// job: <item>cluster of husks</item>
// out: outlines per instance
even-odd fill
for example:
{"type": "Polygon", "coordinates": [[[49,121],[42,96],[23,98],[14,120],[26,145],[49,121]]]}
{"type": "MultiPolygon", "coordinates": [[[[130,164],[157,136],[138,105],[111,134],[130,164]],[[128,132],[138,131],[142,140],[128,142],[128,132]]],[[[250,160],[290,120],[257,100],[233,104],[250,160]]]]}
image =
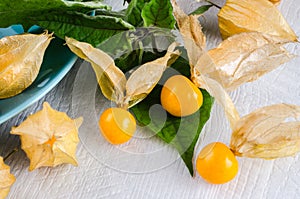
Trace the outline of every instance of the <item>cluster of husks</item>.
{"type": "Polygon", "coordinates": [[[220,31],[222,36],[225,40],[216,48],[206,51],[205,38],[198,20],[199,15],[194,15],[188,16],[178,7],[175,0],[172,1],[174,12],[180,32],[183,38],[185,47],[187,51],[190,63],[192,78],[195,84],[207,90],[223,108],[233,130],[230,147],[236,155],[250,157],[256,157],[268,159],[292,155],[299,151],[300,130],[298,121],[292,122],[285,122],[286,117],[293,117],[297,120],[299,106],[282,104],[264,107],[241,118],[227,92],[234,90],[244,83],[251,82],[257,79],[261,76],[273,70],[294,57],[284,48],[284,44],[297,41],[297,37],[275,5],[275,1],[247,0],[227,0],[225,5],[221,9],[218,14],[220,31]]]}

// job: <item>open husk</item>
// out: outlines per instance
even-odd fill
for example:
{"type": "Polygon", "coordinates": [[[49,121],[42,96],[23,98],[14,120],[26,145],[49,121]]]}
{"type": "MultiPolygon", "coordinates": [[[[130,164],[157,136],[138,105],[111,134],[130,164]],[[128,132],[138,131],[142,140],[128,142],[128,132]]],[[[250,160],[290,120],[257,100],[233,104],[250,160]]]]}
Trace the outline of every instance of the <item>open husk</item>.
{"type": "MultiPolygon", "coordinates": [[[[191,78],[195,85],[205,89],[210,93],[223,108],[232,130],[240,120],[240,116],[233,102],[227,92],[229,90],[233,90],[244,83],[254,81],[262,75],[271,71],[280,65],[290,60],[293,56],[282,46],[290,41],[294,41],[296,37],[277,9],[269,2],[261,4],[269,7],[272,12],[271,16],[272,22],[278,18],[282,21],[283,27],[274,26],[271,29],[268,25],[267,29],[278,34],[272,35],[257,31],[253,32],[251,28],[249,30],[240,29],[236,32],[231,32],[226,36],[231,36],[220,44],[218,47],[206,52],[205,47],[205,36],[202,31],[201,25],[197,19],[187,15],[178,7],[175,0],[172,1],[174,15],[178,24],[179,30],[183,38],[185,47],[188,55],[191,71],[191,78]],[[286,34],[279,34],[280,32],[284,32],[282,28],[287,31],[286,34]]],[[[228,26],[230,30],[235,31],[235,25],[238,26],[243,16],[234,18],[234,12],[239,12],[232,8],[244,9],[241,15],[246,14],[251,11],[251,9],[255,10],[252,4],[259,5],[261,1],[254,0],[253,2],[246,0],[236,1],[232,0],[228,0],[226,4],[219,14],[221,19],[227,11],[229,16],[236,20],[236,24],[232,24],[230,20],[221,21],[221,25],[228,26]]],[[[253,13],[253,21],[247,19],[253,29],[260,27],[260,20],[256,21],[255,17],[266,17],[267,13],[259,14],[263,11],[258,7],[258,13],[253,13]]]]}
{"type": "Polygon", "coordinates": [[[54,167],[64,163],[68,163],[77,166],[76,153],[77,144],[79,143],[78,130],[83,121],[82,117],[72,120],[66,113],[57,111],[51,108],[49,104],[45,102],[43,105],[43,109],[31,115],[17,127],[13,127],[10,134],[20,135],[21,141],[21,146],[30,160],[30,165],[29,169],[30,171],[43,166],[49,166],[54,167]]]}
{"type": "Polygon", "coordinates": [[[180,54],[178,50],[175,49],[177,45],[176,43],[172,43],[167,50],[166,54],[162,57],[142,65],[131,74],[127,81],[124,73],[116,66],[113,59],[107,54],[99,49],[95,48],[89,44],[84,42],[80,42],[71,38],[66,38],[66,42],[70,49],[77,55],[83,59],[91,63],[97,77],[98,83],[104,96],[108,99],[113,101],[120,107],[127,109],[133,106],[145,98],[152,90],[158,82],[166,68],[177,59],[180,54]]]}
{"type": "Polygon", "coordinates": [[[202,28],[200,24],[198,19],[200,15],[191,15],[189,16],[183,12],[176,2],[175,0],[172,0],[173,12],[175,18],[177,22],[178,27],[182,36],[184,43],[184,45],[187,50],[189,61],[191,68],[195,66],[199,57],[201,57],[206,47],[206,38],[202,31],[202,28]]]}
{"type": "Polygon", "coordinates": [[[148,62],[142,65],[136,70],[132,73],[126,83],[126,96],[124,101],[130,108],[145,98],[152,90],[156,85],[161,78],[165,69],[169,66],[177,59],[180,54],[178,50],[175,50],[177,43],[172,43],[169,47],[165,55],[162,57],[150,62],[148,62]]]}
{"type": "Polygon", "coordinates": [[[74,39],[66,37],[65,39],[67,44],[71,51],[81,58],[89,62],[92,66],[97,78],[98,83],[101,89],[104,96],[108,99],[117,102],[117,103],[123,100],[125,90],[126,78],[122,71],[116,66],[113,59],[107,54],[101,50],[96,48],[89,44],[85,42],[81,42],[74,39]]]}
{"type": "Polygon", "coordinates": [[[270,159],[282,157],[291,156],[300,151],[300,106],[285,104],[277,104],[261,108],[243,117],[237,122],[232,134],[230,146],[231,150],[238,156],[242,156],[246,157],[270,159]]]}
{"type": "Polygon", "coordinates": [[[191,73],[191,79],[196,86],[206,89],[216,100],[223,108],[226,116],[230,122],[230,125],[233,127],[236,121],[240,118],[238,113],[231,99],[226,91],[219,82],[205,75],[211,71],[214,71],[216,67],[214,63],[205,49],[206,45],[206,38],[203,32],[202,33],[202,28],[198,20],[199,16],[193,15],[189,16],[184,13],[177,4],[175,0],[172,0],[173,10],[175,18],[178,24],[179,30],[183,38],[185,48],[186,48],[189,60],[190,67],[191,73]]]}
{"type": "Polygon", "coordinates": [[[43,59],[44,53],[50,42],[52,38],[52,34],[46,32],[38,35],[34,34],[24,34],[5,37],[0,40],[0,99],[11,97],[16,95],[20,93],[25,89],[30,86],[37,76],[39,72],[43,59]]]}

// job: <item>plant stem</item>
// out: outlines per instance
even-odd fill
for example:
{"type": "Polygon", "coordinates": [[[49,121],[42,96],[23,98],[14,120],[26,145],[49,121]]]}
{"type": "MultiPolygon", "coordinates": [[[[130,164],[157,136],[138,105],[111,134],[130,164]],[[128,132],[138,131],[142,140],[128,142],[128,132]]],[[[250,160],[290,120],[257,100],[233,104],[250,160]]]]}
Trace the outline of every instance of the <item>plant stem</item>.
{"type": "Polygon", "coordinates": [[[214,3],[209,0],[204,0],[207,2],[211,4],[219,9],[223,8],[222,7],[214,3]]]}
{"type": "Polygon", "coordinates": [[[3,158],[3,161],[7,160],[7,159],[13,155],[14,153],[19,151],[19,148],[16,148],[14,149],[8,154],[3,158]]]}

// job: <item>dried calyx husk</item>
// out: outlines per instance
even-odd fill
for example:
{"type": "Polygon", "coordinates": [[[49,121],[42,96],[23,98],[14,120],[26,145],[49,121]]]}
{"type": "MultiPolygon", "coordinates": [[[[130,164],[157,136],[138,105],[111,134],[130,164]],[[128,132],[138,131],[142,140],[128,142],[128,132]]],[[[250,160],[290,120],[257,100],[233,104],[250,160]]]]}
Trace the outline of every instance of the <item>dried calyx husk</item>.
{"type": "Polygon", "coordinates": [[[198,20],[199,15],[193,15],[189,16],[185,14],[177,4],[175,0],[172,0],[173,9],[174,15],[184,42],[184,47],[186,48],[188,56],[191,73],[191,79],[195,85],[208,91],[210,95],[214,97],[219,104],[223,107],[226,115],[232,127],[236,124],[235,123],[240,117],[230,97],[220,83],[210,77],[205,75],[209,71],[213,70],[216,68],[213,61],[208,54],[206,50],[205,36],[203,32],[202,33],[202,28],[198,20]]]}
{"type": "Polygon", "coordinates": [[[50,42],[52,38],[52,33],[45,32],[41,34],[33,34],[27,33],[18,35],[10,36],[5,37],[0,40],[0,99],[11,97],[16,95],[20,93],[25,89],[30,86],[37,76],[39,72],[43,59],[44,53],[50,42]]]}
{"type": "MultiPolygon", "coordinates": [[[[287,36],[284,37],[267,34],[263,32],[243,32],[232,36],[225,40],[216,48],[206,51],[204,45],[197,45],[197,39],[191,34],[192,30],[189,26],[184,27],[179,25],[179,29],[184,39],[190,62],[191,72],[193,81],[196,85],[205,89],[209,92],[224,109],[224,110],[233,132],[230,145],[231,150],[238,156],[269,159],[290,156],[300,151],[300,121],[289,121],[289,119],[299,120],[300,112],[300,107],[295,105],[280,104],[264,107],[253,112],[241,118],[226,90],[233,90],[244,83],[253,81],[262,75],[274,69],[294,57],[284,48],[284,44],[295,40],[287,36]],[[199,53],[190,52],[196,49],[199,53]]],[[[178,22],[178,16],[182,16],[186,20],[190,20],[187,16],[183,14],[182,15],[174,14],[178,22]]],[[[173,3],[175,13],[179,8],[173,3]]],[[[192,24],[197,27],[197,22],[192,24]]],[[[199,33],[200,36],[203,37],[203,33],[199,33]]]]}
{"type": "Polygon", "coordinates": [[[202,28],[200,24],[198,19],[200,15],[191,15],[189,16],[186,14],[184,12],[177,4],[175,0],[172,0],[173,9],[173,13],[177,23],[180,32],[184,42],[184,45],[187,50],[188,57],[189,59],[189,63],[191,67],[191,72],[196,64],[200,56],[201,56],[205,53],[206,43],[206,38],[203,32],[202,33],[202,28]]]}
{"type": "Polygon", "coordinates": [[[66,38],[66,43],[73,52],[81,58],[91,63],[96,75],[98,83],[104,96],[108,99],[115,102],[118,106],[126,109],[133,106],[145,98],[152,90],[158,82],[166,68],[172,64],[177,59],[180,54],[178,50],[176,50],[177,43],[172,43],[164,56],[155,60],[146,63],[140,66],[126,79],[125,75],[115,64],[113,59],[107,54],[99,49],[95,48],[89,44],[84,42],[81,42],[71,38],[66,38]]]}
{"type": "Polygon", "coordinates": [[[17,127],[13,127],[10,134],[20,135],[21,141],[21,146],[30,160],[30,165],[29,169],[30,171],[43,166],[49,166],[54,167],[64,163],[68,163],[77,166],[76,153],[77,144],[79,144],[78,129],[82,123],[83,119],[80,117],[76,119],[71,119],[66,113],[57,111],[51,108],[51,107],[46,101],[43,105],[43,109],[31,115],[17,127]]]}
{"type": "Polygon", "coordinates": [[[230,146],[235,155],[253,158],[259,158],[270,159],[291,156],[300,151],[300,106],[288,104],[277,104],[261,108],[243,117],[237,122],[232,134],[230,146]]]}
{"type": "MultiPolygon", "coordinates": [[[[289,53],[283,46],[290,41],[284,40],[278,37],[258,32],[250,32],[248,33],[242,33],[231,36],[222,42],[218,47],[208,51],[208,55],[209,55],[214,64],[206,74],[220,83],[226,90],[230,91],[234,90],[244,83],[253,81],[257,79],[261,76],[273,70],[279,66],[291,60],[294,56],[289,53]]],[[[203,64],[205,62],[198,62],[203,64]]]]}
{"type": "Polygon", "coordinates": [[[297,41],[297,37],[295,33],[291,28],[275,5],[269,1],[263,0],[227,0],[225,5],[222,8],[218,14],[219,24],[221,34],[224,39],[238,33],[247,32],[258,32],[265,33],[283,38],[285,40],[293,41],[297,41]]]}
{"type": "Polygon", "coordinates": [[[2,157],[0,157],[0,198],[5,198],[8,194],[10,190],[10,188],[14,183],[16,179],[15,176],[10,173],[10,167],[4,163],[4,161],[2,157]]]}
{"type": "MultiPolygon", "coordinates": [[[[236,89],[242,84],[256,80],[261,76],[271,71],[294,57],[284,47],[285,44],[292,41],[289,37],[285,38],[280,36],[276,36],[261,32],[243,32],[234,35],[225,40],[216,48],[206,51],[205,40],[205,36],[202,31],[201,25],[195,16],[187,16],[178,6],[175,0],[172,0],[174,15],[178,24],[179,30],[183,38],[185,47],[188,55],[191,71],[191,79],[197,86],[205,89],[210,93],[223,108],[232,129],[239,120],[240,116],[227,92],[236,89]],[[197,34],[194,33],[197,29],[197,34]]],[[[252,25],[255,25],[255,20],[252,25]]]]}

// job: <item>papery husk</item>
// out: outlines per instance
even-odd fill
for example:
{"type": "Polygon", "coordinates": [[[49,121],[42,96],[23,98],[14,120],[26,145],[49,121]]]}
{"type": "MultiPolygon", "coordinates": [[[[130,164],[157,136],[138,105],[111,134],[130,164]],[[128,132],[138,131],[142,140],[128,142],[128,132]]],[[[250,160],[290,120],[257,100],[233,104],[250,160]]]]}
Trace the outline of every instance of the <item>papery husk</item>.
{"type": "Polygon", "coordinates": [[[34,34],[25,34],[10,36],[5,37],[0,40],[0,99],[11,97],[16,95],[20,93],[32,84],[32,83],[36,78],[39,72],[43,59],[44,53],[50,42],[52,38],[52,34],[47,32],[38,35],[34,34]]]}
{"type": "Polygon", "coordinates": [[[212,78],[207,75],[210,72],[215,70],[216,66],[212,60],[209,54],[205,51],[203,51],[201,56],[198,60],[195,66],[191,68],[191,75],[192,73],[191,79],[194,84],[200,88],[207,90],[210,95],[214,97],[218,104],[222,105],[221,106],[224,110],[226,116],[230,124],[231,128],[233,128],[238,120],[240,119],[240,116],[232,100],[227,92],[223,86],[219,82],[212,78]]]}
{"type": "Polygon", "coordinates": [[[205,74],[215,71],[216,66],[210,57],[205,49],[206,47],[206,38],[203,32],[200,24],[198,18],[199,16],[194,15],[188,16],[180,9],[175,0],[172,0],[173,10],[174,15],[178,25],[179,29],[184,41],[184,45],[187,51],[190,66],[191,74],[191,79],[195,85],[199,87],[207,90],[211,96],[213,96],[216,100],[223,108],[232,128],[240,117],[230,97],[222,85],[205,74]]]}
{"type": "MultiPolygon", "coordinates": [[[[289,41],[294,41],[296,37],[290,36],[275,35],[270,36],[262,33],[244,33],[233,37],[225,41],[216,49],[206,52],[204,48],[192,44],[195,40],[190,29],[179,29],[183,37],[190,61],[191,71],[191,78],[195,85],[205,89],[210,93],[223,108],[233,131],[230,147],[236,156],[256,157],[268,159],[289,156],[294,154],[300,150],[300,122],[286,122],[285,120],[290,117],[296,118],[300,116],[300,106],[281,104],[260,109],[242,118],[240,116],[227,92],[223,86],[226,85],[231,89],[235,88],[241,84],[256,79],[263,74],[270,71],[282,63],[287,62],[292,56],[281,46],[289,41]],[[197,49],[200,56],[196,59],[197,56],[191,51],[197,49]],[[262,66],[260,69],[259,65],[259,61],[262,66]],[[277,63],[274,63],[277,56],[277,63]],[[225,78],[232,78],[228,80],[225,78]]],[[[229,0],[226,4],[233,4],[235,1],[229,0]]],[[[240,32],[253,32],[243,30],[240,32]]],[[[241,0],[242,4],[246,0],[241,0]]],[[[174,9],[175,13],[179,9],[174,9]]],[[[252,1],[257,3],[257,0],[252,1]]],[[[176,17],[177,22],[179,17],[176,17]]]]}
{"type": "Polygon", "coordinates": [[[65,39],[68,46],[71,50],[73,52],[78,56],[83,59],[91,63],[96,75],[98,83],[104,96],[108,99],[114,101],[118,104],[122,102],[124,97],[125,88],[126,82],[126,78],[124,74],[115,64],[113,59],[107,54],[101,50],[93,47],[93,46],[85,42],[81,42],[74,39],[66,37],[65,39]]]}
{"type": "Polygon", "coordinates": [[[170,65],[179,57],[180,53],[178,50],[174,50],[177,45],[176,43],[172,43],[169,47],[165,55],[162,57],[150,62],[148,62],[142,65],[136,70],[132,73],[127,81],[126,86],[126,97],[125,102],[130,108],[145,98],[152,90],[156,85],[161,78],[166,68],[170,65]]]}
{"type": "Polygon", "coordinates": [[[176,60],[180,54],[178,50],[175,50],[176,42],[170,45],[166,54],[162,57],[150,62],[144,64],[131,74],[127,82],[124,74],[115,64],[113,59],[107,54],[99,49],[95,48],[89,44],[84,42],[80,42],[71,38],[66,38],[67,45],[75,54],[89,62],[90,62],[96,74],[98,82],[104,96],[110,100],[115,101],[118,107],[126,109],[133,106],[142,100],[148,95],[158,82],[166,68],[176,60]]]}
{"type": "Polygon", "coordinates": [[[224,110],[226,116],[230,124],[231,128],[235,128],[233,127],[237,124],[236,123],[240,118],[240,116],[232,100],[226,91],[222,86],[220,83],[213,79],[199,73],[198,72],[198,76],[194,76],[193,81],[197,86],[206,90],[209,94],[215,98],[215,99],[221,106],[224,110]]]}
{"type": "Polygon", "coordinates": [[[294,57],[282,46],[288,42],[277,37],[257,32],[248,32],[234,35],[223,41],[218,47],[208,51],[208,54],[214,63],[214,66],[210,65],[204,69],[205,71],[209,67],[215,67],[205,73],[210,77],[221,83],[224,88],[229,91],[235,90],[236,88],[245,83],[254,81],[263,75],[273,70],[282,64],[291,60],[294,57]]]}
{"type": "Polygon", "coordinates": [[[78,134],[78,130],[83,120],[81,117],[74,120],[68,117],[66,113],[57,111],[51,108],[49,104],[46,101],[43,105],[43,109],[30,116],[17,127],[13,127],[10,134],[20,135],[21,141],[21,146],[30,160],[30,165],[29,169],[30,171],[43,166],[47,166],[54,167],[61,164],[66,163],[76,166],[78,165],[76,158],[76,149],[79,141],[78,134]]]}
{"type": "Polygon", "coordinates": [[[300,118],[300,106],[287,104],[277,104],[261,108],[243,117],[237,122],[232,134],[230,146],[235,155],[253,158],[259,158],[270,159],[291,156],[300,151],[300,123],[298,119],[300,118]]]}
{"type": "Polygon", "coordinates": [[[189,61],[191,68],[195,66],[198,60],[202,55],[206,47],[206,38],[203,32],[202,33],[202,28],[200,24],[198,19],[200,15],[191,15],[189,16],[183,12],[183,11],[177,4],[175,0],[172,0],[173,12],[175,19],[176,19],[179,30],[183,38],[184,44],[184,45],[187,50],[189,61]]]}
{"type": "Polygon", "coordinates": [[[224,39],[238,33],[247,32],[258,32],[265,33],[283,38],[285,40],[293,41],[297,41],[297,37],[295,33],[291,28],[275,5],[269,1],[265,0],[227,0],[225,5],[222,8],[218,14],[219,24],[221,34],[224,39]]]}
{"type": "Polygon", "coordinates": [[[10,167],[4,163],[4,162],[2,157],[0,157],[0,191],[0,197],[1,199],[6,198],[6,197],[9,193],[11,187],[14,183],[16,179],[10,172],[10,167]]]}

